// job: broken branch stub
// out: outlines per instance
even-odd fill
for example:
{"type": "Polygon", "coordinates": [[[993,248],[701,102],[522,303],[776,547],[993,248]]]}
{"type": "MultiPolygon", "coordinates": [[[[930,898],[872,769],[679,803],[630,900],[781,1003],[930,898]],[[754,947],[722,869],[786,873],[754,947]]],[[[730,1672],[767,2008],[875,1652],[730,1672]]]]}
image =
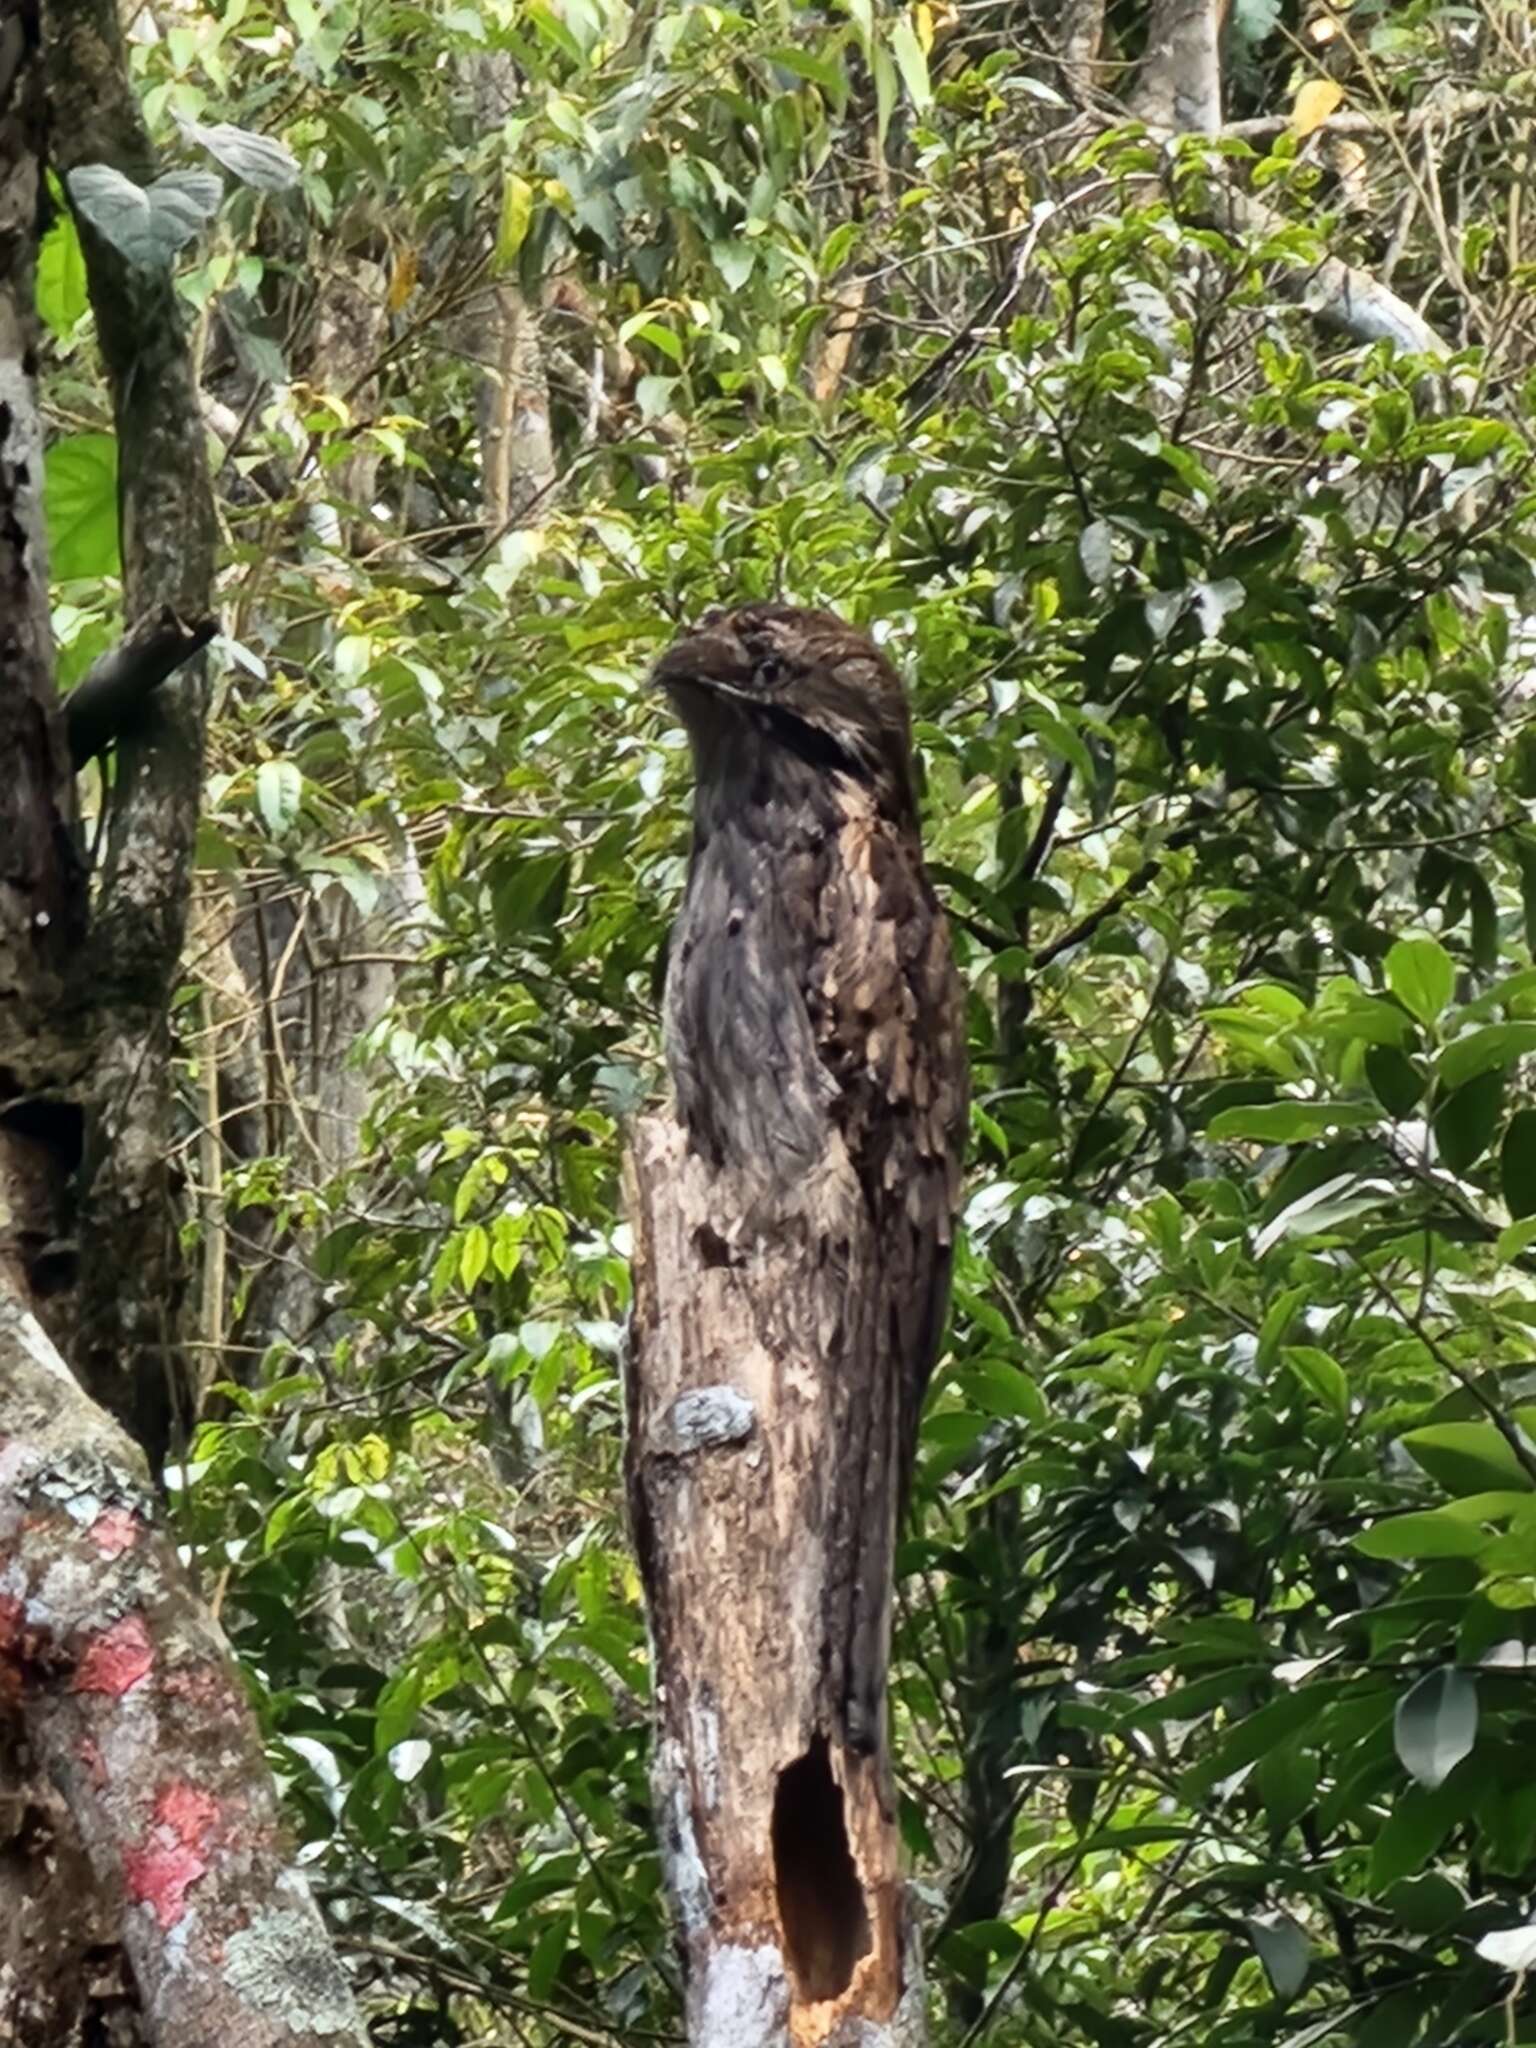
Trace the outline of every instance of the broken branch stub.
{"type": "Polygon", "coordinates": [[[849,1727],[845,1673],[860,1572],[880,1571],[888,1587],[901,1479],[890,1387],[839,1364],[869,1354],[861,1324],[882,1297],[869,1211],[853,1171],[836,1144],[793,1206],[743,1227],[752,1205],[731,1174],[701,1160],[670,1113],[642,1121],[628,1162],[635,1296],[627,1380],[629,1505],[652,1627],[656,1699],[654,1781],[658,1834],[685,1974],[688,2041],[697,2048],[916,2048],[925,2038],[918,1949],[901,1874],[882,1685],[875,1726],[849,1727]]]}

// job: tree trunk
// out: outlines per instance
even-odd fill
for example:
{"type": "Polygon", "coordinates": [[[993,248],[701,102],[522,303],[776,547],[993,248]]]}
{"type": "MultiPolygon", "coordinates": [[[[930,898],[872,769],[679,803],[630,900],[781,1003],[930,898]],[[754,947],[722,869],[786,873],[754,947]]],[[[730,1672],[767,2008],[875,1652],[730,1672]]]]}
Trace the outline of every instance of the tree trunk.
{"type": "MultiPolygon", "coordinates": [[[[117,738],[104,870],[94,905],[77,840],[70,737],[53,681],[41,501],[33,296],[44,116],[39,10],[24,3],[0,15],[0,782],[0,2040],[26,2048],[74,2048],[96,2040],[167,2047],[362,2048],[362,2026],[305,1882],[290,1869],[260,1735],[221,1633],[195,1597],[139,1447],[81,1388],[58,1343],[158,1452],[166,1436],[180,1266],[169,1180],[168,1004],[184,923],[201,774],[203,699],[195,673],[142,688],[144,638],[98,683],[87,751],[117,738]]],[[[122,463],[121,542],[131,612],[185,620],[205,604],[212,571],[210,504],[193,388],[169,277],[135,273],[98,245],[88,267],[92,301],[113,385],[122,463]]],[[[85,0],[55,20],[53,127],[106,156],[142,139],[110,0],[85,0]]]]}
{"type": "Polygon", "coordinates": [[[724,1245],[720,1219],[745,1212],[744,1192],[689,1151],[684,1131],[669,1114],[641,1123],[629,1164],[636,1292],[628,1385],[630,1509],[652,1625],[657,1711],[654,1788],[665,1872],[685,1967],[688,2040],[698,2048],[913,2048],[925,2038],[919,1948],[901,1870],[882,1687],[871,1752],[859,1753],[843,1740],[840,1681],[854,1559],[879,1560],[888,1578],[900,1482],[893,1435],[868,1411],[879,1390],[825,1371],[860,1303],[873,1297],[861,1192],[850,1168],[828,1172],[803,1214],[777,1219],[740,1247],[724,1245]],[[849,1512],[884,1521],[886,1542],[849,1542],[849,1512]],[[849,1243],[850,1264],[835,1276],[819,1255],[831,1234],[849,1243]],[[848,1445],[869,1445],[864,1463],[849,1460],[848,1445]]]}
{"type": "MultiPolygon", "coordinates": [[[[197,1375],[181,1345],[185,1270],[179,1242],[180,1188],[169,1154],[172,1100],[168,1004],[182,949],[201,790],[206,687],[200,659],[149,695],[134,723],[119,736],[108,793],[105,855],[91,937],[90,976],[96,1027],[76,1190],[78,1239],[91,1248],[74,1277],[72,1363],[90,1392],[119,1416],[156,1466],[196,1412],[197,1375]]],[[[211,608],[214,521],[201,414],[172,275],[133,265],[82,221],[80,229],[96,331],[112,394],[118,443],[121,545],[126,613],[133,621],[171,610],[180,620],[201,620],[211,608]]],[[[83,162],[107,162],[133,178],[153,175],[153,155],[131,83],[114,0],[45,0],[43,18],[51,155],[61,173],[83,162]]]]}
{"type": "MultiPolygon", "coordinates": [[[[464,351],[481,369],[476,409],[481,463],[482,518],[488,540],[527,523],[548,503],[556,477],[548,377],[536,294],[509,277],[485,282],[467,307],[464,323],[464,351]]],[[[480,136],[500,129],[514,109],[519,84],[512,57],[502,50],[477,54],[462,70],[475,131],[480,136]]]]}

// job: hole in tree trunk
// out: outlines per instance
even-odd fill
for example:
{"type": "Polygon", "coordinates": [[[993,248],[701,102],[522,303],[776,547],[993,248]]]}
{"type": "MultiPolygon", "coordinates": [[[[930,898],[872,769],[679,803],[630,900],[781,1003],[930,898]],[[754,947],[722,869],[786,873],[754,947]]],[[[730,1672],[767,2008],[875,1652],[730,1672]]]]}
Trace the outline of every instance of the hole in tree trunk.
{"type": "Polygon", "coordinates": [[[870,1948],[870,1923],[850,1848],[844,1816],[844,1795],[831,1773],[825,1737],[818,1735],[805,1755],[778,1774],[771,1831],[778,1906],[785,1955],[799,1999],[806,2002],[835,1999],[847,1989],[858,1961],[870,1948]]]}

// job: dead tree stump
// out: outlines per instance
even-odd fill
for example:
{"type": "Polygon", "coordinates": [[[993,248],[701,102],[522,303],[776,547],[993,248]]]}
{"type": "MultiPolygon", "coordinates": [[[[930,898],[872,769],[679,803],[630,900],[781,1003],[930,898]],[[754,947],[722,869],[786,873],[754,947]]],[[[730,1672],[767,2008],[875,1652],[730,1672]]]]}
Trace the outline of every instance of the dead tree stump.
{"type": "Polygon", "coordinates": [[[688,2040],[696,2048],[916,2048],[925,2038],[918,1949],[901,1875],[883,1693],[875,1728],[849,1739],[844,1669],[859,1572],[883,1573],[882,1675],[889,1631],[891,1562],[901,1482],[896,1403],[890,1376],[838,1370],[844,1360],[871,1356],[867,1319],[884,1313],[870,1210],[835,1131],[820,1166],[792,1201],[755,1216],[750,1192],[689,1150],[685,1132],[669,1112],[641,1122],[628,1164],[635,1298],[627,1387],[629,1503],[652,1627],[656,1701],[653,1783],[665,1874],[685,1965],[688,2040]]]}

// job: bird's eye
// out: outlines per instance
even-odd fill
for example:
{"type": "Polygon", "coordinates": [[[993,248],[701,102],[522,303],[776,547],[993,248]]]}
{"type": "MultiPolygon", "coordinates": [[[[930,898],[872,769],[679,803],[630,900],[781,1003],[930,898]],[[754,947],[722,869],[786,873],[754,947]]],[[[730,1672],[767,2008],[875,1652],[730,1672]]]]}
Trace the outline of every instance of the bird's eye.
{"type": "Polygon", "coordinates": [[[761,690],[771,692],[781,688],[788,678],[788,666],[782,658],[770,653],[758,662],[755,672],[755,682],[761,690]]]}

